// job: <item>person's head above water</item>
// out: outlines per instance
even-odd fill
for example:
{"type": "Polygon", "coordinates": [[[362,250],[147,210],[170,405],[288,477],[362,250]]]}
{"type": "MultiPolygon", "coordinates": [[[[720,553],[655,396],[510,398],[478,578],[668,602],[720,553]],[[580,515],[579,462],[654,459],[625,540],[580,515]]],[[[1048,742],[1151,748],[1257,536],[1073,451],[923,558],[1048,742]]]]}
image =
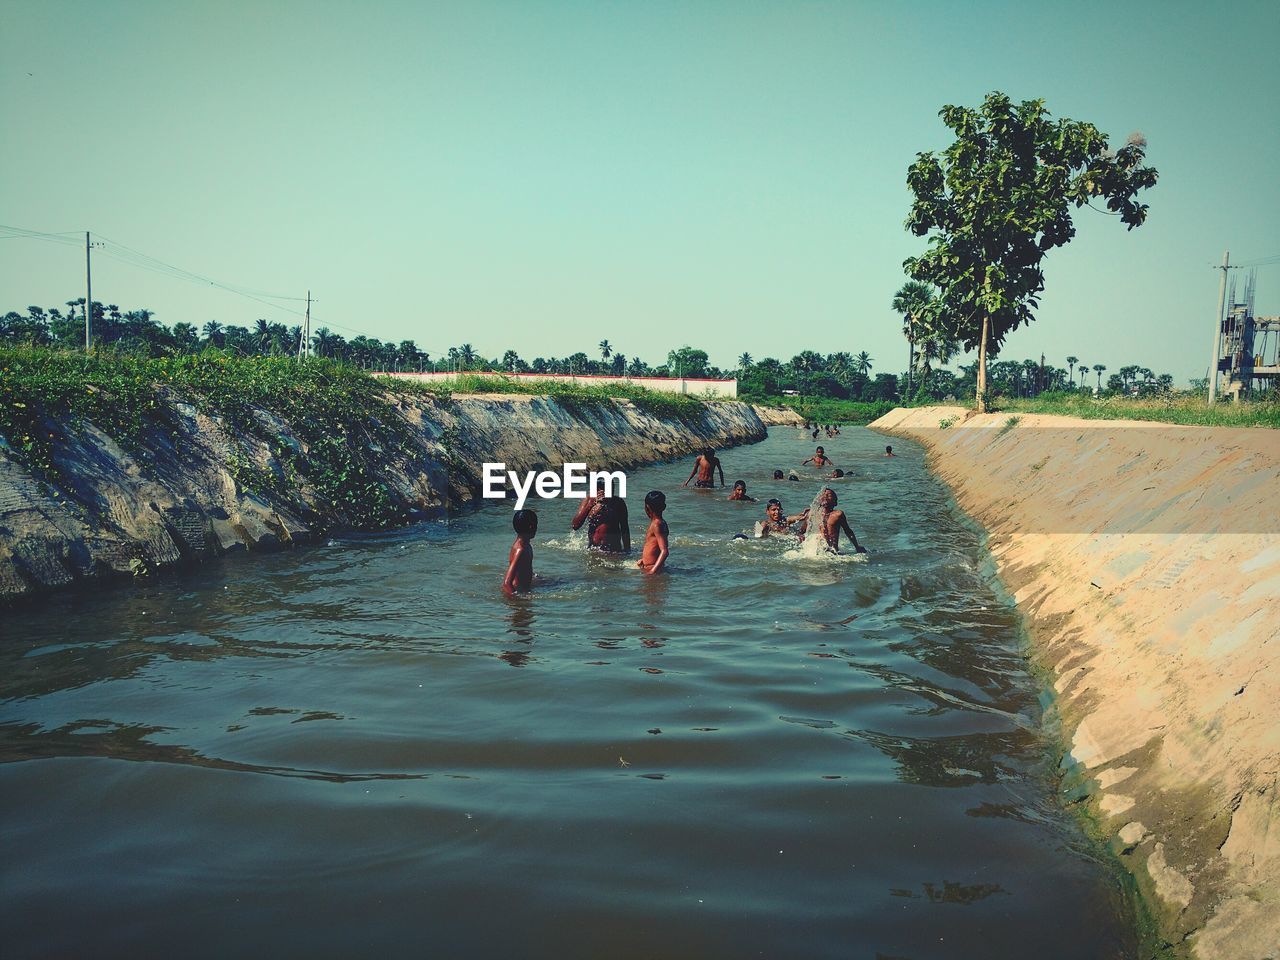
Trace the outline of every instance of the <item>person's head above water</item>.
{"type": "Polygon", "coordinates": [[[522,509],[514,512],[512,524],[516,533],[525,538],[531,538],[536,535],[538,524],[538,517],[535,511],[531,509],[522,509]]]}
{"type": "Polygon", "coordinates": [[[821,507],[829,509],[835,507],[838,501],[835,492],[831,488],[827,487],[820,492],[818,498],[818,502],[821,507]]]}
{"type": "Polygon", "coordinates": [[[702,451],[702,455],[709,460],[714,457],[714,449],[711,447],[705,447],[702,451]]]}
{"type": "Polygon", "coordinates": [[[773,474],[773,480],[780,480],[784,479],[784,474],[782,470],[776,469],[773,474]]]}
{"type": "Polygon", "coordinates": [[[787,479],[790,481],[799,482],[799,478],[794,472],[789,475],[787,479]]]}
{"type": "Polygon", "coordinates": [[[783,517],[783,508],[779,499],[773,498],[768,501],[766,507],[766,513],[772,522],[780,522],[783,517]]]}
{"type": "Polygon", "coordinates": [[[816,449],[816,453],[819,455],[825,455],[825,451],[823,446],[818,446],[816,449]]]}
{"type": "Polygon", "coordinates": [[[733,486],[734,491],[740,489],[744,491],[746,490],[746,484],[744,480],[736,480],[733,486]]]}
{"type": "Polygon", "coordinates": [[[653,516],[661,516],[666,506],[666,498],[664,493],[660,491],[651,491],[645,497],[645,504],[646,512],[653,516]]]}
{"type": "Polygon", "coordinates": [[[887,445],[885,449],[886,455],[891,456],[893,455],[893,449],[891,445],[887,445]]]}
{"type": "Polygon", "coordinates": [[[833,473],[833,478],[842,478],[846,475],[843,470],[839,468],[836,468],[833,473]]]}

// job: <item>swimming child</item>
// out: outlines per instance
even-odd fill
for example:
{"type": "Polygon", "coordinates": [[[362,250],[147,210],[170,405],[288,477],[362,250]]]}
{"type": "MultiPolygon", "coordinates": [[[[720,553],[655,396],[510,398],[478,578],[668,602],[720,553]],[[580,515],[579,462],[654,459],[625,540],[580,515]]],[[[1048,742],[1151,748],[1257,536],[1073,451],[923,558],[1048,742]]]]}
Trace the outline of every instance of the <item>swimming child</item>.
{"type": "Polygon", "coordinates": [[[650,522],[638,566],[647,576],[662,572],[669,555],[669,528],[662,516],[666,506],[665,494],[660,491],[652,491],[645,496],[645,510],[650,522]]]}
{"type": "Polygon", "coordinates": [[[756,498],[748,496],[746,492],[746,483],[742,480],[736,480],[733,489],[728,498],[731,501],[737,501],[758,502],[756,498]]]}
{"type": "Polygon", "coordinates": [[[829,478],[834,479],[840,479],[845,477],[845,473],[841,468],[836,468],[830,476],[829,474],[829,478]]]}
{"type": "Polygon", "coordinates": [[[812,462],[815,467],[819,469],[828,466],[834,467],[833,461],[825,455],[824,447],[818,445],[814,456],[806,459],[802,462],[801,467],[812,462]]]}
{"type": "Polygon", "coordinates": [[[891,445],[887,445],[885,449],[885,457],[893,457],[897,456],[893,453],[893,449],[891,445]]]}
{"type": "Polygon", "coordinates": [[[632,547],[629,526],[629,518],[625,500],[616,496],[601,498],[587,520],[589,548],[611,553],[628,553],[632,547]]]}
{"type": "Polygon", "coordinates": [[[587,526],[587,548],[610,553],[628,553],[631,548],[628,512],[624,498],[613,496],[604,497],[604,482],[598,481],[594,494],[585,498],[571,524],[571,529],[578,530],[585,522],[587,526]]]}
{"type": "Polygon", "coordinates": [[[833,553],[839,553],[839,538],[842,530],[849,537],[857,553],[867,553],[866,549],[860,545],[842,510],[835,509],[838,501],[835,492],[830,488],[824,488],[819,495],[818,503],[821,511],[817,519],[827,545],[833,553]]]}
{"type": "Polygon", "coordinates": [[[725,484],[722,466],[711,447],[706,447],[697,459],[694,467],[684,484],[686,488],[697,473],[697,480],[694,487],[709,489],[714,487],[713,472],[718,470],[721,486],[725,484]]]}
{"type": "Polygon", "coordinates": [[[773,473],[773,480],[777,481],[785,479],[783,471],[777,468],[773,473]]]}
{"type": "Polygon", "coordinates": [[[536,512],[530,509],[515,510],[512,525],[517,535],[509,553],[509,564],[502,586],[505,593],[509,595],[526,592],[531,588],[533,577],[533,549],[531,541],[536,534],[538,526],[538,518],[536,512]]]}
{"type": "Polygon", "coordinates": [[[759,537],[781,534],[798,534],[798,530],[792,529],[792,525],[804,519],[807,512],[792,516],[785,516],[780,500],[773,498],[768,501],[766,507],[766,519],[760,523],[759,537]]]}
{"type": "Polygon", "coordinates": [[[584,497],[571,523],[571,529],[576,531],[582,526],[599,500],[603,498],[605,485],[604,479],[598,479],[591,493],[584,497]]]}

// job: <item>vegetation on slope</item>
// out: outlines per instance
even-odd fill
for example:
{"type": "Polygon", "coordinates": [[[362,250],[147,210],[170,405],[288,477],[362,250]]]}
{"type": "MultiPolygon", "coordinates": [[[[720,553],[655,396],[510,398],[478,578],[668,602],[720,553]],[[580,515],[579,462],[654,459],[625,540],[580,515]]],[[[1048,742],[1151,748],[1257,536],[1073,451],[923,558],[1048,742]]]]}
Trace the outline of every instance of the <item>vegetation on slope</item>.
{"type": "Polygon", "coordinates": [[[1046,393],[1034,398],[1003,398],[993,404],[994,410],[1064,415],[1087,419],[1119,419],[1221,427],[1263,427],[1280,428],[1280,400],[1243,401],[1239,403],[1219,403],[1209,407],[1204,397],[1193,394],[1175,393],[1152,397],[1128,397],[1121,395],[1104,395],[1096,398],[1080,393],[1046,393]]]}
{"type": "Polygon", "coordinates": [[[379,476],[388,459],[417,450],[412,426],[394,408],[394,397],[427,393],[446,405],[457,393],[538,393],[584,413],[623,398],[655,417],[693,422],[701,418],[703,403],[694,397],[649,392],[626,384],[587,387],[553,382],[536,385],[515,383],[502,378],[465,377],[446,386],[423,386],[390,378],[376,378],[350,365],[319,359],[299,362],[284,356],[239,356],[216,350],[151,358],[113,351],[85,352],[21,346],[0,346],[0,441],[38,476],[67,489],[72,478],[59,476],[56,451],[70,440],[78,421],[90,421],[146,466],[163,445],[181,436],[174,404],[184,403],[209,416],[221,418],[233,437],[253,438],[267,445],[284,473],[263,469],[244,448],[232,459],[236,480],[249,489],[284,495],[304,481],[318,491],[325,503],[361,528],[380,528],[403,522],[402,510],[379,476]]]}

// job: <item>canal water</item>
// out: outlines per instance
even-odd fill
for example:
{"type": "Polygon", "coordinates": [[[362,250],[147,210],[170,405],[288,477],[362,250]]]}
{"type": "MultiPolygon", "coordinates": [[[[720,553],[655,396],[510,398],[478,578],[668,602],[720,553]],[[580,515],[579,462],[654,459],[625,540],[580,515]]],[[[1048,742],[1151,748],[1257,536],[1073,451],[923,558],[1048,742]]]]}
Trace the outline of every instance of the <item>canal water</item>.
{"type": "Polygon", "coordinates": [[[1123,889],[1055,797],[1054,755],[1013,608],[992,586],[979,535],[965,522],[910,443],[883,457],[884,438],[860,428],[821,443],[850,478],[832,482],[868,557],[805,557],[781,540],[741,541],[772,495],[798,513],[821,486],[811,469],[797,483],[767,479],[812,454],[814,441],[793,428],[774,428],[766,442],[723,452],[727,480],[744,479],[761,504],[727,502],[726,493],[680,488],[691,463],[657,465],[629,473],[632,535],[640,545],[645,491],[665,489],[673,544],[669,576],[642,578],[630,563],[590,558],[567,528],[575,503],[539,501],[535,596],[508,601],[499,589],[512,536],[508,505],[375,538],[344,538],[294,553],[224,561],[184,575],[0,613],[0,931],[7,958],[93,956],[784,958],[1121,958],[1137,949],[1123,889]]]}

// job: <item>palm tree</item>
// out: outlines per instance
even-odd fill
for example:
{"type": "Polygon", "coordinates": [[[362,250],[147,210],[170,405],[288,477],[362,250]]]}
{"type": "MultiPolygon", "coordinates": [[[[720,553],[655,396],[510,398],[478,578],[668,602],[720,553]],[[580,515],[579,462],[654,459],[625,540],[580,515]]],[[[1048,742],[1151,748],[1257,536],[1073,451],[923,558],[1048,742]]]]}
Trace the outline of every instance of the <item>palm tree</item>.
{"type": "Polygon", "coordinates": [[[931,328],[926,328],[926,332],[918,338],[916,352],[919,362],[920,375],[917,389],[918,393],[927,389],[932,372],[932,362],[936,361],[940,364],[948,364],[959,348],[957,341],[931,328]]]}
{"type": "Polygon", "coordinates": [[[599,342],[598,347],[602,356],[602,360],[607,362],[613,353],[613,348],[607,339],[606,339],[599,342]]]}
{"type": "Polygon", "coordinates": [[[1095,364],[1092,368],[1097,374],[1098,391],[1101,392],[1101,373],[1106,371],[1107,367],[1101,364],[1095,364]]]}
{"type": "Polygon", "coordinates": [[[744,352],[739,356],[738,361],[740,370],[745,370],[751,366],[753,359],[750,353],[744,352]]]}
{"type": "Polygon", "coordinates": [[[476,360],[477,355],[472,345],[468,343],[463,343],[458,350],[458,357],[462,364],[464,369],[470,369],[471,364],[476,360]]]}
{"type": "Polygon", "coordinates": [[[258,347],[258,352],[265,354],[269,349],[271,338],[270,322],[260,317],[255,323],[254,338],[258,347]]]}
{"type": "Polygon", "coordinates": [[[915,280],[906,282],[892,300],[892,309],[901,314],[904,321],[903,332],[909,344],[908,381],[908,394],[910,394],[912,379],[912,372],[915,366],[915,344],[918,334],[922,332],[919,328],[920,321],[925,310],[934,298],[932,288],[927,284],[915,280]]]}
{"type": "Polygon", "coordinates": [[[1069,356],[1066,358],[1069,365],[1069,377],[1072,388],[1074,386],[1074,375],[1073,373],[1075,365],[1079,362],[1079,358],[1074,356],[1069,356]]]}
{"type": "Polygon", "coordinates": [[[312,339],[312,345],[315,353],[322,357],[329,355],[329,351],[334,345],[334,336],[328,328],[324,327],[320,327],[314,333],[312,339]]]}
{"type": "Polygon", "coordinates": [[[215,320],[210,320],[204,324],[202,331],[204,336],[207,341],[217,347],[221,347],[224,339],[223,326],[215,320]]]}
{"type": "Polygon", "coordinates": [[[854,359],[855,369],[857,373],[863,376],[869,376],[874,360],[866,351],[861,351],[854,359]]]}

